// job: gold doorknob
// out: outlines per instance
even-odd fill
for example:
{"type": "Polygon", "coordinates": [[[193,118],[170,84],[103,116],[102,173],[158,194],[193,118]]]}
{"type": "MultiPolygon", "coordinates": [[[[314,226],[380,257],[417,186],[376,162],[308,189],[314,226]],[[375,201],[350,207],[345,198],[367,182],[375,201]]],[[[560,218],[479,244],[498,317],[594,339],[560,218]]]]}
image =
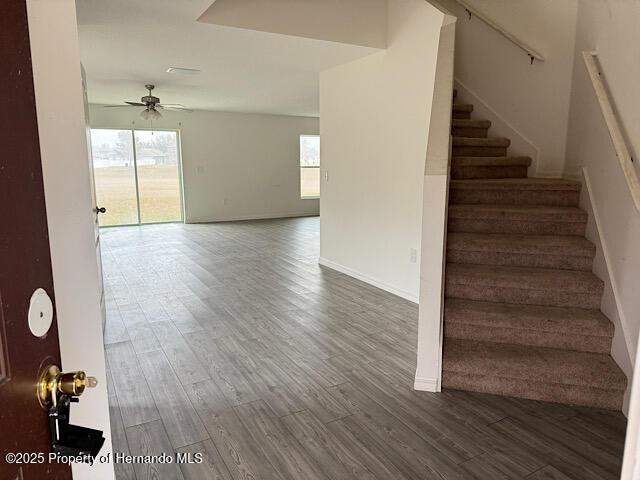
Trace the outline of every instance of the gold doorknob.
{"type": "Polygon", "coordinates": [[[88,375],[83,371],[68,372],[62,373],[58,367],[54,365],[49,365],[42,373],[38,382],[38,396],[41,401],[46,404],[51,402],[56,403],[59,394],[64,394],[75,397],[81,396],[86,388],[93,388],[97,386],[97,378],[88,375]]]}

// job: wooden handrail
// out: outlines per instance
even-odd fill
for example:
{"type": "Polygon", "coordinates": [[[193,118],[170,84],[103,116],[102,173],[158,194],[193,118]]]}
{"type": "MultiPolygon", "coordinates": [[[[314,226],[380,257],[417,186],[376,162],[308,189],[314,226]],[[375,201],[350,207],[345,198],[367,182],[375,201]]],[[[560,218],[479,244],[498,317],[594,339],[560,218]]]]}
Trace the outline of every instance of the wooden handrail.
{"type": "Polygon", "coordinates": [[[506,30],[489,18],[484,14],[470,5],[464,0],[455,0],[462,6],[463,6],[470,16],[473,15],[477,17],[521,49],[531,58],[531,63],[535,60],[541,61],[545,61],[545,57],[541,54],[511,33],[506,30]]]}
{"type": "Polygon", "coordinates": [[[583,52],[583,58],[600,106],[619,161],[636,208],[640,212],[640,180],[636,169],[633,164],[633,159],[624,137],[623,131],[614,110],[604,82],[602,73],[597,58],[597,52],[583,52]]]}

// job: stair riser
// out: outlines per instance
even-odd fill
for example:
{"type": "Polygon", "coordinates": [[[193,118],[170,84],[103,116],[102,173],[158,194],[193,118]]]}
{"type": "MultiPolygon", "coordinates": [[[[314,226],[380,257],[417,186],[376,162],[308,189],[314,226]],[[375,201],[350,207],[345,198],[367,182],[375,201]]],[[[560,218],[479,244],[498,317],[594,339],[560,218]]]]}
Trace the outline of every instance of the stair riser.
{"type": "Polygon", "coordinates": [[[532,221],[521,221],[493,219],[450,218],[448,222],[448,231],[453,232],[482,233],[500,233],[554,235],[574,235],[585,236],[586,222],[573,222],[551,221],[540,222],[532,221]]]}
{"type": "Polygon", "coordinates": [[[488,138],[488,128],[479,127],[466,127],[452,126],[452,135],[455,137],[478,138],[488,138]]]}
{"type": "Polygon", "coordinates": [[[576,333],[568,334],[531,330],[504,328],[489,328],[485,326],[460,323],[449,321],[445,318],[445,337],[450,338],[498,343],[514,344],[528,346],[544,347],[596,353],[609,353],[611,348],[611,337],[606,337],[580,335],[576,333]]]}
{"type": "Polygon", "coordinates": [[[490,251],[449,250],[447,252],[447,262],[454,263],[481,265],[545,268],[582,271],[592,271],[593,258],[589,256],[553,255],[510,253],[490,251]]]}
{"type": "Polygon", "coordinates": [[[515,178],[526,178],[527,176],[528,167],[524,166],[482,166],[478,167],[468,166],[463,167],[452,167],[451,173],[452,179],[492,179],[515,178]]]}
{"type": "Polygon", "coordinates": [[[512,205],[528,205],[574,207],[579,205],[579,191],[559,191],[553,190],[543,191],[539,190],[501,189],[461,189],[453,187],[450,191],[450,204],[489,204],[512,205]]]}
{"type": "Polygon", "coordinates": [[[503,157],[507,155],[507,147],[491,146],[454,146],[452,152],[453,150],[453,156],[478,157],[503,157]]]}
{"type": "Polygon", "coordinates": [[[526,305],[535,305],[582,308],[587,309],[600,309],[602,291],[594,293],[582,293],[557,290],[539,290],[469,284],[462,284],[454,283],[447,279],[445,292],[446,297],[488,302],[493,302],[526,305]]]}
{"type": "Polygon", "coordinates": [[[507,378],[465,374],[461,373],[448,371],[445,363],[442,382],[443,387],[447,388],[523,398],[527,399],[560,403],[613,410],[620,410],[622,406],[623,392],[615,390],[605,390],[596,388],[582,387],[563,384],[544,383],[507,378]]]}
{"type": "Polygon", "coordinates": [[[471,118],[471,114],[470,112],[454,111],[452,113],[452,118],[455,119],[469,119],[471,118]]]}

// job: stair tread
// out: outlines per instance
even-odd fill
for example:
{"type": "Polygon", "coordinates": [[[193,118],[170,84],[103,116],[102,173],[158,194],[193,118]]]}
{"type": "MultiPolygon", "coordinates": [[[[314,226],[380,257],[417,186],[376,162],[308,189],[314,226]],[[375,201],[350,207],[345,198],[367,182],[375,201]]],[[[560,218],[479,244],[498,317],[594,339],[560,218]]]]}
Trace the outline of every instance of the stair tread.
{"type": "Polygon", "coordinates": [[[605,354],[571,351],[550,348],[455,339],[447,339],[444,343],[443,370],[452,372],[489,377],[511,378],[523,381],[558,384],[619,391],[623,392],[626,387],[626,377],[610,356],[605,354]]]}
{"type": "Polygon", "coordinates": [[[512,234],[467,233],[451,232],[447,238],[447,250],[454,250],[527,254],[536,255],[560,255],[593,257],[595,253],[595,245],[584,237],[564,235],[534,235],[512,234]]]}
{"type": "Polygon", "coordinates": [[[496,219],[523,220],[525,221],[534,219],[538,221],[563,221],[586,222],[588,214],[579,208],[575,207],[537,206],[480,204],[455,204],[449,206],[449,215],[451,218],[496,219]]]}
{"type": "Polygon", "coordinates": [[[480,265],[447,263],[446,282],[450,284],[467,285],[477,285],[506,288],[515,288],[523,290],[550,290],[577,293],[586,293],[601,294],[604,285],[601,279],[591,272],[568,270],[560,270],[541,268],[519,267],[510,267],[490,265],[480,265]]]}
{"type": "Polygon", "coordinates": [[[492,330],[504,328],[564,334],[577,335],[597,336],[611,338],[613,334],[613,324],[601,311],[567,307],[540,306],[534,305],[519,305],[450,298],[445,301],[445,322],[449,324],[455,323],[480,326],[492,330]]]}
{"type": "Polygon", "coordinates": [[[471,104],[467,104],[455,103],[453,105],[453,111],[456,112],[472,112],[474,108],[475,107],[471,104]]]}
{"type": "Polygon", "coordinates": [[[491,137],[483,138],[465,137],[453,136],[453,146],[464,146],[487,147],[507,147],[511,145],[511,140],[507,138],[503,137],[491,137]]]}
{"type": "Polygon", "coordinates": [[[521,156],[488,157],[458,156],[452,157],[452,166],[457,167],[469,166],[473,167],[482,166],[530,166],[532,162],[531,157],[521,156]]]}
{"type": "Polygon", "coordinates": [[[491,127],[491,121],[487,120],[479,119],[452,119],[452,127],[475,128],[482,128],[487,129],[491,127]]]}
{"type": "Polygon", "coordinates": [[[451,180],[451,187],[457,189],[471,189],[476,190],[480,189],[487,190],[499,190],[503,189],[508,190],[512,189],[525,190],[566,191],[581,191],[581,183],[576,181],[562,179],[544,178],[506,178],[504,179],[471,179],[451,180]]]}

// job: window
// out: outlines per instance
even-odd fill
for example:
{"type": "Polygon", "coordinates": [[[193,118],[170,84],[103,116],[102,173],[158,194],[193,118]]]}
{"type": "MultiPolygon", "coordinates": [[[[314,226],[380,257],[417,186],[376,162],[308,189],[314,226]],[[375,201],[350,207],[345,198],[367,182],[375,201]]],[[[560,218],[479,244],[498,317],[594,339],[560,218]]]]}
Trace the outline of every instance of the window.
{"type": "Polygon", "coordinates": [[[302,135],[300,138],[300,172],[301,194],[301,199],[316,199],[320,197],[320,137],[316,135],[302,135]]]}

